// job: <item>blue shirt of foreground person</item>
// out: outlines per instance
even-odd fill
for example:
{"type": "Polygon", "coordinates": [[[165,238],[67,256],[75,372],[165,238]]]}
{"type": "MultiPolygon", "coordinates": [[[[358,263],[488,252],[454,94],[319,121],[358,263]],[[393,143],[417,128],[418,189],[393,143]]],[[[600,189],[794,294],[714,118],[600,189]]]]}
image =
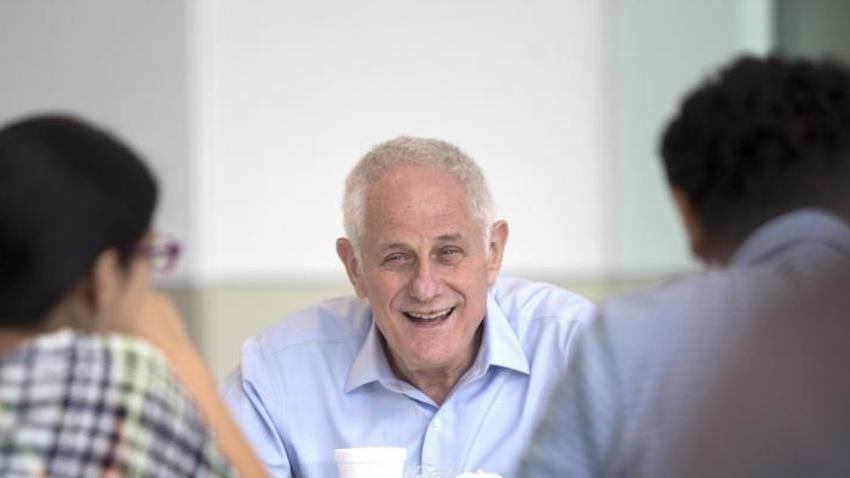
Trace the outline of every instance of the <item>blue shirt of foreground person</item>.
{"type": "Polygon", "coordinates": [[[695,255],[712,265],[704,273],[654,290],[606,303],[600,318],[582,333],[566,375],[553,392],[550,406],[515,477],[527,478],[602,477],[703,477],[850,476],[850,431],[847,310],[850,269],[850,187],[850,69],[826,62],[745,57],[732,62],[688,95],[663,137],[661,153],[668,178],[695,255]]]}
{"type": "Polygon", "coordinates": [[[334,448],[368,446],[399,446],[407,448],[407,473],[439,474],[481,470],[506,475],[515,465],[539,417],[553,380],[565,369],[567,354],[577,328],[596,313],[589,301],[553,286],[512,279],[497,279],[508,233],[507,223],[494,220],[492,199],[479,167],[459,149],[441,141],[402,137],[377,146],[358,163],[346,182],[344,210],[347,237],[337,240],[337,250],[358,297],[330,300],[290,316],[243,344],[240,366],[224,385],[225,398],[270,472],[277,477],[335,478],[334,448]]]}

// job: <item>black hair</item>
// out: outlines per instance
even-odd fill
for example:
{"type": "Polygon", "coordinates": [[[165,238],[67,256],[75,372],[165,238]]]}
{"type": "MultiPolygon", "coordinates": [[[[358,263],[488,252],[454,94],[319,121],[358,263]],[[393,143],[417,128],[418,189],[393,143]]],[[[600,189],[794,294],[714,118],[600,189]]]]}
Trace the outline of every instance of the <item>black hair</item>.
{"type": "Polygon", "coordinates": [[[70,288],[88,273],[99,253],[116,247],[125,265],[134,247],[149,229],[157,195],[155,178],[137,155],[109,133],[73,117],[56,115],[34,117],[13,123],[0,130],[0,327],[36,328],[45,322],[50,311],[70,288]]]}
{"type": "Polygon", "coordinates": [[[829,60],[820,61],[790,60],[773,56],[766,58],[742,57],[734,61],[687,96],[675,118],[668,125],[661,142],[661,154],[670,186],[684,192],[699,221],[709,248],[733,250],[759,225],[782,213],[801,207],[839,208],[839,196],[846,194],[850,132],[850,72],[840,63],[829,60]]]}

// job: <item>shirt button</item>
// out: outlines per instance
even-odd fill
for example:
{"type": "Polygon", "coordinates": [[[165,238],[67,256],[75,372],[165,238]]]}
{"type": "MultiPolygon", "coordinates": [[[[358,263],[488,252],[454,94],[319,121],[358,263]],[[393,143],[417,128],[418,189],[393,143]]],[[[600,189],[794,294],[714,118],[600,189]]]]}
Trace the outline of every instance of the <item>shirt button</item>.
{"type": "Polygon", "coordinates": [[[436,430],[440,430],[442,426],[441,422],[439,418],[434,418],[431,425],[432,429],[436,430]]]}

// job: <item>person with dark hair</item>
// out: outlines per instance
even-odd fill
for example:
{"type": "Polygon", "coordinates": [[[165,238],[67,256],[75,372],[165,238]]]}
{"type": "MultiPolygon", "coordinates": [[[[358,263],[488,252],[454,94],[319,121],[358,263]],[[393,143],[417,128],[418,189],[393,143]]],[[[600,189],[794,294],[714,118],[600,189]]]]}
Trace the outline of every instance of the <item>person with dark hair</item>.
{"type": "Polygon", "coordinates": [[[692,252],[710,266],[705,272],[655,290],[607,302],[597,319],[581,332],[567,372],[552,393],[546,418],[537,429],[521,466],[513,476],[526,478],[588,476],[849,476],[850,463],[842,449],[850,439],[850,415],[835,404],[850,399],[850,379],[846,378],[846,353],[835,346],[850,339],[847,320],[835,320],[844,308],[850,267],[847,183],[850,164],[850,71],[835,62],[746,57],[735,60],[688,95],[662,137],[661,154],[669,183],[690,240],[692,252]]]}
{"type": "Polygon", "coordinates": [[[677,117],[670,123],[661,141],[661,154],[667,178],[679,210],[684,218],[693,253],[706,262],[728,263],[739,246],[760,226],[785,213],[803,208],[817,208],[845,213],[844,200],[850,166],[847,135],[850,121],[850,83],[845,67],[834,63],[787,62],[777,58],[763,59],[743,58],[708,82],[686,99],[677,117]]]}
{"type": "Polygon", "coordinates": [[[0,130],[0,476],[152,476],[264,476],[263,469],[244,440],[217,395],[215,383],[192,344],[172,303],[147,286],[148,269],[173,263],[179,250],[177,243],[161,241],[149,230],[158,192],[154,178],[136,154],[106,132],[68,116],[40,116],[18,121],[0,130]]]}

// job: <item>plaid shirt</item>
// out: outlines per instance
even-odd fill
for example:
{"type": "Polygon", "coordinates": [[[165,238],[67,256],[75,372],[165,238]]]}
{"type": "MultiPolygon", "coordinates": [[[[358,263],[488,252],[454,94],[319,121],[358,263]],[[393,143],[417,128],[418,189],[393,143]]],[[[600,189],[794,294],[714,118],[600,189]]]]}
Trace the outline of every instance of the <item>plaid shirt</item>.
{"type": "Polygon", "coordinates": [[[0,358],[0,477],[208,477],[235,476],[235,472],[219,451],[193,404],[166,365],[164,357],[144,342],[118,335],[90,335],[66,329],[41,336],[0,358]]]}

